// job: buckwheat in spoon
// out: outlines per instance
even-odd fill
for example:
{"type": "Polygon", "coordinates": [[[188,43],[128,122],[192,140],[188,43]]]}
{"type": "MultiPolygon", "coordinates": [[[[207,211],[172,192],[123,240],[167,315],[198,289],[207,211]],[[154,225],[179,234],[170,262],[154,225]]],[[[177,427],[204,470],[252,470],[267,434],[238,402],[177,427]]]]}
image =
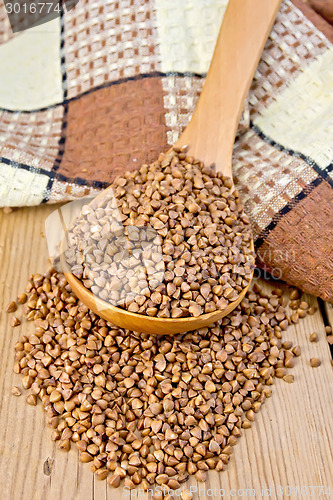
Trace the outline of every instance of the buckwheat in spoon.
{"type": "Polygon", "coordinates": [[[282,0],[230,0],[224,18],[209,71],[197,106],[190,123],[174,147],[151,164],[117,178],[112,185],[84,207],[70,228],[61,261],[68,282],[79,299],[97,314],[111,323],[130,330],[154,334],[176,334],[208,326],[231,312],[244,298],[252,279],[255,259],[251,228],[232,180],[232,153],[235,136],[244,101],[265,43],[282,0]]]}

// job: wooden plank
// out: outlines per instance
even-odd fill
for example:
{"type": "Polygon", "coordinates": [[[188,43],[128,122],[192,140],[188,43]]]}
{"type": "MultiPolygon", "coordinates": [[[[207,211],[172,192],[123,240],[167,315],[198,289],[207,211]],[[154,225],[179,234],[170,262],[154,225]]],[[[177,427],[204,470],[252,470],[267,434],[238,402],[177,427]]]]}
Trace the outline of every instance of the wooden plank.
{"type": "MultiPolygon", "coordinates": [[[[249,497],[253,488],[257,497],[262,498],[261,489],[272,487],[270,498],[279,498],[274,490],[280,485],[284,487],[321,486],[330,487],[333,495],[333,436],[331,430],[333,415],[332,401],[333,375],[328,345],[325,337],[324,324],[319,310],[315,315],[310,316],[288,329],[284,337],[302,345],[302,354],[292,372],[296,375],[294,384],[287,384],[279,379],[273,388],[273,395],[264,405],[251,429],[245,431],[236,447],[227,470],[222,473],[210,472],[206,485],[200,484],[200,498],[214,498],[214,489],[225,491],[224,499],[249,497]],[[318,368],[310,368],[309,357],[319,357],[323,364],[318,368]],[[320,338],[319,343],[309,343],[308,336],[316,330],[320,338]]],[[[7,215],[0,213],[0,258],[2,263],[0,285],[0,490],[5,500],[105,500],[127,498],[122,491],[109,488],[106,483],[95,480],[88,465],[79,463],[76,450],[66,453],[59,451],[50,439],[50,431],[46,425],[41,406],[34,408],[26,404],[24,394],[20,397],[12,396],[10,392],[13,385],[21,386],[21,378],[13,373],[13,347],[20,334],[31,330],[33,326],[25,322],[14,330],[9,326],[9,316],[4,311],[6,304],[25,288],[28,275],[32,272],[44,272],[47,268],[47,252],[43,226],[45,219],[55,208],[45,206],[19,210],[7,215]],[[45,474],[44,463],[49,458],[55,460],[50,475],[45,474]]],[[[312,498],[328,498],[317,490],[312,494],[312,498]]],[[[333,323],[332,306],[326,306],[328,316],[333,323]]],[[[198,485],[192,477],[186,488],[198,485]]],[[[307,296],[309,302],[316,305],[318,300],[307,296]]],[[[289,498],[298,498],[294,491],[289,498]]]]}

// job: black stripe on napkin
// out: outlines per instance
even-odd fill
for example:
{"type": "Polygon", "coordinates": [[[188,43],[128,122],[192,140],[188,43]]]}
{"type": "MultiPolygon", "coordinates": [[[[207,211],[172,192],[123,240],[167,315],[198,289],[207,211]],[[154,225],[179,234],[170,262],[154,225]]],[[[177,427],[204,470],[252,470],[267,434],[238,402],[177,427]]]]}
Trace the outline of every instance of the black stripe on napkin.
{"type": "Polygon", "coordinates": [[[297,195],[289,203],[273,216],[272,220],[268,226],[262,231],[255,241],[255,248],[258,249],[264,242],[271,231],[276,227],[278,223],[284,215],[291,211],[299,202],[305,198],[312,192],[314,188],[321,184],[324,178],[318,177],[313,180],[310,184],[297,195]]]}
{"type": "MultiPolygon", "coordinates": [[[[98,181],[94,180],[90,181],[79,177],[71,178],[57,172],[49,171],[44,169],[31,166],[18,162],[9,159],[4,157],[0,157],[0,164],[3,163],[11,166],[15,168],[20,169],[31,172],[36,175],[43,175],[49,177],[52,181],[52,183],[54,179],[61,181],[79,185],[80,186],[85,186],[94,188],[99,189],[105,189],[110,184],[103,181],[98,181]]],[[[44,203],[48,201],[47,199],[44,203]]],[[[46,192],[48,188],[47,186],[46,192]]]]}
{"type": "MultiPolygon", "coordinates": [[[[196,73],[184,72],[185,73],[177,72],[163,72],[156,71],[149,73],[140,74],[130,77],[126,77],[113,81],[106,82],[98,86],[94,87],[75,96],[70,98],[67,97],[68,89],[66,84],[66,97],[64,97],[63,101],[51,105],[46,107],[33,109],[34,110],[12,110],[0,107],[0,111],[2,111],[14,114],[17,113],[30,114],[38,112],[45,111],[55,108],[55,107],[67,104],[73,101],[79,100],[82,97],[90,94],[102,89],[117,85],[131,81],[137,81],[151,78],[162,77],[193,77],[201,79],[206,77],[206,73],[200,74],[196,73]]],[[[66,74],[66,83],[67,81],[67,72],[66,74]]]]}
{"type": "Polygon", "coordinates": [[[284,207],[277,213],[273,217],[270,223],[259,235],[255,242],[255,248],[258,249],[264,242],[269,234],[276,226],[283,216],[292,210],[298,203],[309,195],[315,187],[317,187],[323,180],[327,181],[333,188],[333,179],[328,174],[333,168],[333,162],[323,170],[319,166],[313,159],[297,151],[287,148],[273,140],[268,136],[256,125],[252,122],[250,122],[250,127],[262,140],[279,150],[288,154],[293,157],[302,159],[310,166],[311,166],[318,175],[319,176],[309,184],[284,207]]]}
{"type": "Polygon", "coordinates": [[[256,125],[251,121],[250,124],[251,129],[264,141],[277,149],[294,157],[299,158],[303,160],[316,171],[317,174],[324,179],[333,187],[333,179],[327,173],[332,170],[333,166],[333,163],[332,163],[323,169],[310,157],[298,151],[285,147],[268,136],[256,125]]]}
{"type": "Polygon", "coordinates": [[[62,78],[63,100],[63,115],[62,120],[61,133],[60,138],[58,142],[58,153],[53,165],[52,170],[56,172],[59,168],[64,155],[65,150],[66,136],[66,132],[68,116],[68,97],[67,74],[66,68],[65,45],[65,30],[64,7],[62,3],[60,13],[60,54],[61,66],[62,78]]]}

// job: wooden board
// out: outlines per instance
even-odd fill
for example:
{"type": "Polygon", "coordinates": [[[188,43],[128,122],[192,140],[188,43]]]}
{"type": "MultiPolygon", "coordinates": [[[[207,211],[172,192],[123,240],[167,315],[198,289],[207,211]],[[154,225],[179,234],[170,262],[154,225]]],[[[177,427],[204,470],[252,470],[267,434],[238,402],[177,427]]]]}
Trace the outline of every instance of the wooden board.
{"type": "MultiPolygon", "coordinates": [[[[200,498],[250,498],[255,490],[255,498],[330,498],[323,493],[329,488],[333,497],[333,435],[332,431],[333,413],[332,401],[333,385],[333,370],[322,317],[319,311],[287,330],[285,338],[301,344],[302,354],[293,370],[295,382],[291,385],[279,380],[274,384],[272,397],[264,405],[251,429],[246,430],[236,446],[227,471],[222,473],[210,472],[208,482],[204,485],[200,482],[200,498]],[[309,358],[317,355],[322,361],[322,365],[316,369],[309,367],[309,358]],[[308,336],[316,330],[321,338],[317,344],[309,343],[308,336]],[[280,495],[279,486],[291,488],[291,494],[286,490],[284,495],[280,495]],[[271,488],[270,495],[262,496],[262,488],[271,488]],[[224,497],[220,493],[208,490],[213,488],[224,489],[224,497]]],[[[1,264],[0,295],[0,480],[1,500],[104,500],[128,498],[121,489],[115,490],[96,480],[88,465],[79,463],[76,450],[67,453],[59,451],[52,442],[41,406],[33,407],[26,404],[24,395],[17,397],[10,394],[13,385],[21,386],[21,377],[13,373],[13,347],[19,335],[32,327],[25,322],[13,330],[9,325],[9,316],[4,310],[8,302],[24,289],[30,272],[44,272],[47,268],[47,252],[44,234],[44,220],[56,207],[42,207],[21,209],[10,214],[0,213],[0,260],[1,264]],[[50,472],[44,463],[48,458],[53,464],[50,472]]],[[[327,308],[328,315],[333,323],[333,311],[330,304],[327,308]]],[[[311,304],[317,304],[316,298],[307,297],[311,304]]],[[[198,484],[192,479],[186,486],[198,484]]]]}

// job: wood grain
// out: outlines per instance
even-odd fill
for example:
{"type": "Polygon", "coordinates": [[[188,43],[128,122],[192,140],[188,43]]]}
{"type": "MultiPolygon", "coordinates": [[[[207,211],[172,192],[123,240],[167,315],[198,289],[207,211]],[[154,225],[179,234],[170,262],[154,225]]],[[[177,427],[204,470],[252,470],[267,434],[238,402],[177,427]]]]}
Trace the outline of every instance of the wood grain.
{"type": "MultiPolygon", "coordinates": [[[[0,475],[1,500],[113,500],[129,498],[123,494],[121,489],[113,490],[104,482],[97,481],[87,465],[79,463],[76,450],[67,453],[59,451],[51,441],[41,406],[33,407],[26,404],[24,391],[21,397],[10,395],[13,384],[21,387],[21,377],[13,373],[13,346],[19,335],[31,330],[34,326],[25,322],[13,330],[9,325],[10,315],[4,312],[6,304],[25,288],[28,275],[32,272],[43,272],[47,270],[47,254],[44,233],[44,219],[56,208],[44,206],[36,208],[24,208],[7,215],[0,213],[0,256],[1,260],[0,303],[0,475]],[[54,460],[52,468],[44,466],[46,459],[54,460]]],[[[210,472],[208,483],[200,485],[202,492],[200,498],[221,498],[221,495],[203,495],[210,488],[223,488],[225,492],[224,498],[248,498],[250,494],[237,494],[238,489],[256,489],[256,498],[262,498],[261,488],[273,487],[269,498],[307,498],[294,493],[289,497],[280,497],[272,490],[279,486],[330,486],[332,495],[333,462],[332,405],[333,373],[321,315],[319,310],[316,314],[289,328],[284,337],[299,343],[303,352],[292,372],[296,375],[294,384],[287,384],[279,379],[273,388],[273,396],[264,405],[251,429],[245,431],[236,447],[227,470],[222,473],[210,472]],[[323,364],[318,368],[310,368],[309,358],[319,356],[323,364]],[[317,331],[320,337],[319,343],[309,343],[308,337],[312,331],[317,331]]],[[[312,499],[327,498],[315,490],[312,499]]],[[[317,304],[317,300],[309,297],[310,304],[317,304]]],[[[197,484],[193,479],[187,484],[197,484]]],[[[332,309],[328,309],[332,321],[332,309]]]]}
{"type": "Polygon", "coordinates": [[[175,145],[180,146],[187,145],[189,153],[196,158],[201,160],[206,165],[215,165],[217,170],[232,178],[232,155],[236,133],[245,99],[267,39],[280,6],[282,0],[232,0],[228,4],[225,12],[209,70],[199,100],[189,124],[175,145]]]}

